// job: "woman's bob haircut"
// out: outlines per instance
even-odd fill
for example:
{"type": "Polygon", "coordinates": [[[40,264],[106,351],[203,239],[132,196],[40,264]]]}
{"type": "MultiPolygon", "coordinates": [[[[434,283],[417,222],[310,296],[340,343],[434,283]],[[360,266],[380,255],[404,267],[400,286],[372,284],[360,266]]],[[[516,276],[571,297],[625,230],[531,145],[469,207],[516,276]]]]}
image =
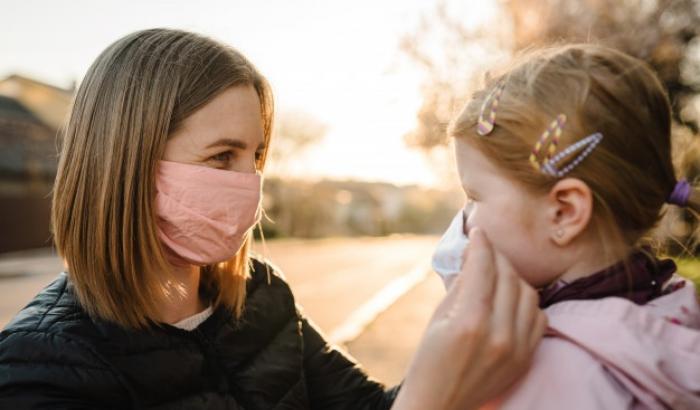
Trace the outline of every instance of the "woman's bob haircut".
{"type": "MultiPolygon", "coordinates": [[[[80,303],[91,317],[116,323],[124,327],[141,328],[159,322],[158,307],[167,298],[176,296],[178,291],[170,279],[170,267],[158,237],[155,204],[155,172],[169,137],[186,118],[231,86],[252,86],[260,98],[265,136],[265,147],[269,147],[273,113],[273,101],[268,82],[244,56],[232,48],[200,35],[173,29],[150,29],[129,34],[109,46],[94,62],[77,90],[65,130],[52,201],[52,231],[58,252],[63,257],[80,303]]],[[[211,295],[213,306],[227,306],[238,318],[242,311],[249,268],[247,239],[240,251],[230,260],[202,268],[201,289],[211,295]]],[[[262,170],[267,152],[259,159],[258,168],[262,170]]]]}

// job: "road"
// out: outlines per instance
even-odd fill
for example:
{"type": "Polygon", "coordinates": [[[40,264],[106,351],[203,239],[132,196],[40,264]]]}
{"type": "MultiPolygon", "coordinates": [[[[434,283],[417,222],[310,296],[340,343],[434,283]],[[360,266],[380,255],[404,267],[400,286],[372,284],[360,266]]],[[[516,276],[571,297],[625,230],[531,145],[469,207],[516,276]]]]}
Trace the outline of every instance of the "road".
{"type": "Polygon", "coordinates": [[[266,253],[259,245],[253,249],[264,254],[282,269],[293,290],[298,303],[302,306],[306,314],[327,333],[331,333],[342,324],[357,309],[394,280],[409,273],[416,268],[429,269],[429,260],[437,238],[433,237],[413,237],[404,237],[347,239],[334,239],[315,241],[281,241],[268,243],[266,253]]]}

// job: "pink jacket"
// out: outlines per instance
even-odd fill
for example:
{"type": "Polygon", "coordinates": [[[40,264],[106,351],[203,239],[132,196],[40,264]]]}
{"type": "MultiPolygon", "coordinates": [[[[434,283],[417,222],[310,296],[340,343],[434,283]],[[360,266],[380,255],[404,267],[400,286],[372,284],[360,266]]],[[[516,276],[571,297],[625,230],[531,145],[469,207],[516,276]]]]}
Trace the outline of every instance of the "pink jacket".
{"type": "Polygon", "coordinates": [[[502,398],[489,404],[484,408],[519,409],[569,409],[700,409],[700,305],[692,283],[684,280],[684,286],[645,305],[637,305],[625,299],[613,297],[598,300],[566,301],[551,306],[545,310],[549,318],[550,332],[536,352],[530,372],[502,398]]]}

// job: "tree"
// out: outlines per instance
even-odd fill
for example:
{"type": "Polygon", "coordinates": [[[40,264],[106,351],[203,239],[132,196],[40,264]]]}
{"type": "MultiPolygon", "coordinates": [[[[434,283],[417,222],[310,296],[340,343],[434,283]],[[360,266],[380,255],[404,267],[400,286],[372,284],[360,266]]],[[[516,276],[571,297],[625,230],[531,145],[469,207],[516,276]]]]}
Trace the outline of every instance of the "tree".
{"type": "Polygon", "coordinates": [[[594,41],[613,47],[647,62],[656,72],[669,94],[673,109],[674,120],[698,133],[698,114],[689,112],[688,107],[694,103],[700,89],[700,3],[696,0],[552,0],[545,1],[528,0],[508,1],[505,6],[511,15],[514,27],[516,50],[535,44],[545,44],[557,41],[594,41]]]}
{"type": "Polygon", "coordinates": [[[405,35],[400,44],[400,50],[425,72],[426,79],[422,87],[423,102],[417,114],[417,127],[405,136],[407,145],[428,151],[447,145],[446,130],[450,120],[467,99],[469,90],[474,88],[478,81],[475,73],[486,69],[496,61],[508,57],[511,53],[509,24],[490,27],[468,25],[462,22],[462,17],[469,12],[468,8],[459,8],[459,3],[440,1],[432,12],[423,16],[419,25],[414,32],[405,35]]]}
{"type": "Polygon", "coordinates": [[[271,150],[268,159],[272,173],[280,175],[287,175],[294,162],[298,159],[301,154],[311,146],[322,141],[326,134],[327,130],[327,126],[309,114],[301,111],[295,111],[291,110],[282,112],[277,116],[273,135],[271,143],[271,150]]]}

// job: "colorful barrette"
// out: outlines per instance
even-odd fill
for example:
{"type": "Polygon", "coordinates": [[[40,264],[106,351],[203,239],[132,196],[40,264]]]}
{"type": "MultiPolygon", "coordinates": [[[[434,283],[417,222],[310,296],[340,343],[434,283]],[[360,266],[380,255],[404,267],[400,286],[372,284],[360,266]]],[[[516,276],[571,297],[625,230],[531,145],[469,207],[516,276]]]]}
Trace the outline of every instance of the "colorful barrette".
{"type": "Polygon", "coordinates": [[[560,139],[563,127],[566,122],[566,115],[560,114],[549,126],[543,133],[535,145],[529,159],[532,165],[539,171],[552,177],[561,178],[570,172],[584,160],[596,147],[603,140],[603,134],[599,132],[589,135],[569,146],[562,151],[555,155],[556,149],[560,139]],[[568,158],[576,152],[580,152],[577,156],[568,162],[563,168],[559,168],[561,162],[568,158]]]}
{"type": "Polygon", "coordinates": [[[541,170],[543,164],[550,160],[554,155],[560,139],[563,127],[567,120],[566,114],[559,114],[549,125],[541,135],[534,147],[530,155],[529,160],[535,169],[541,170]],[[542,155],[542,151],[544,151],[544,155],[542,155]]]}
{"type": "Polygon", "coordinates": [[[541,171],[553,177],[561,178],[570,172],[584,160],[596,147],[603,140],[603,133],[597,132],[578,141],[565,149],[543,164],[541,171]],[[561,169],[558,168],[560,162],[567,158],[579,150],[582,150],[577,156],[561,169]]]}
{"type": "Polygon", "coordinates": [[[500,81],[483,102],[477,124],[477,133],[482,136],[490,134],[493,130],[495,126],[496,115],[496,111],[498,107],[501,96],[505,87],[505,81],[500,81]]]}

